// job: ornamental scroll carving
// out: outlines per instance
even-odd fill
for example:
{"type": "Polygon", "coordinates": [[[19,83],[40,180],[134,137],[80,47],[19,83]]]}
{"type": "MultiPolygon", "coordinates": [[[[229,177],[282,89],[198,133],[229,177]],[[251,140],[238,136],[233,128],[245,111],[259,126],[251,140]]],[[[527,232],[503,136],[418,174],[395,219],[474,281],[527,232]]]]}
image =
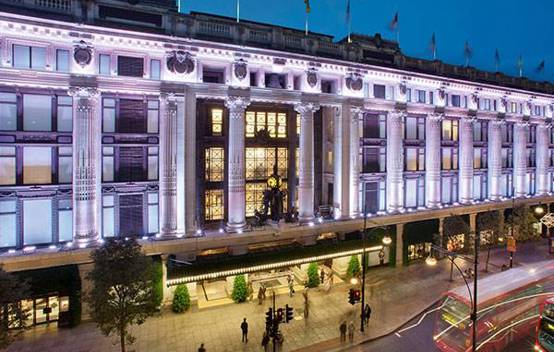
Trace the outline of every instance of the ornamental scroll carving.
{"type": "Polygon", "coordinates": [[[194,61],[190,53],[183,51],[173,51],[168,54],[166,63],[169,71],[174,73],[181,74],[188,74],[194,71],[195,67],[194,61]]]}
{"type": "Polygon", "coordinates": [[[75,44],[73,53],[73,57],[75,62],[82,67],[84,67],[90,64],[92,60],[92,46],[84,41],[81,40],[81,41],[75,44]]]}

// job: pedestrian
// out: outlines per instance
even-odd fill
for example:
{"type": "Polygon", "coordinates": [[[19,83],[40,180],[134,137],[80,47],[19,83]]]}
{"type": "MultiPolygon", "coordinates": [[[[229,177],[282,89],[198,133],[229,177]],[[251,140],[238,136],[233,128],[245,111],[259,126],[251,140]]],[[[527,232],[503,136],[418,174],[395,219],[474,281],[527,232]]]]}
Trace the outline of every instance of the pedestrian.
{"type": "Polygon", "coordinates": [[[303,293],[302,292],[304,299],[304,318],[307,319],[309,315],[309,304],[308,291],[306,288],[303,293]]]}
{"type": "Polygon", "coordinates": [[[243,342],[247,343],[248,341],[247,334],[248,336],[248,324],[246,318],[244,318],[242,323],[241,323],[242,337],[242,342],[243,342]]]}
{"type": "Polygon", "coordinates": [[[249,280],[247,288],[248,295],[248,299],[251,301],[253,300],[253,296],[254,292],[253,287],[251,282],[249,280]]]}
{"type": "Polygon", "coordinates": [[[352,343],[353,343],[354,335],[354,331],[355,329],[354,324],[351,320],[350,322],[347,329],[348,329],[348,334],[349,342],[352,343]]]}
{"type": "Polygon", "coordinates": [[[263,289],[261,285],[258,291],[258,304],[261,305],[262,305],[264,296],[263,289]]]}
{"type": "Polygon", "coordinates": [[[323,284],[324,284],[325,280],[325,272],[323,268],[322,267],[320,274],[320,283],[323,284]]]}
{"type": "Polygon", "coordinates": [[[264,302],[266,298],[266,293],[267,287],[266,289],[265,285],[262,284],[262,289],[263,287],[262,294],[262,302],[264,302]]]}
{"type": "Polygon", "coordinates": [[[287,278],[288,282],[289,290],[289,296],[292,297],[293,297],[294,291],[294,280],[290,274],[289,274],[287,278]]]}
{"type": "Polygon", "coordinates": [[[364,310],[364,322],[366,327],[369,323],[370,318],[371,314],[371,308],[369,304],[366,304],[364,310]]]}
{"type": "Polygon", "coordinates": [[[268,352],[269,350],[269,343],[270,339],[268,334],[267,331],[265,331],[263,336],[261,344],[264,350],[264,352],[268,352]]]}
{"type": "Polygon", "coordinates": [[[282,351],[283,347],[284,339],[284,337],[281,331],[279,331],[276,336],[275,338],[276,348],[277,351],[282,351]]]}
{"type": "Polygon", "coordinates": [[[339,331],[340,329],[340,342],[342,343],[346,341],[346,334],[347,328],[346,321],[343,321],[340,326],[339,331]]]}
{"type": "Polygon", "coordinates": [[[198,352],[206,352],[206,349],[204,347],[204,343],[201,343],[200,347],[198,348],[198,352]]]}

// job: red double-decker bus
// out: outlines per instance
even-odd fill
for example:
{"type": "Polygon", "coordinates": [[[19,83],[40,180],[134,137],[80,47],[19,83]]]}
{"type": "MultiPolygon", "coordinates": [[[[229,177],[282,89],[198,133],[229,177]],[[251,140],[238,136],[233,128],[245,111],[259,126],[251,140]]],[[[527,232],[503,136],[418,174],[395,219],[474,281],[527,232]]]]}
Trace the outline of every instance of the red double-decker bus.
{"type": "MultiPolygon", "coordinates": [[[[539,316],[540,306],[550,297],[554,297],[554,261],[544,261],[527,266],[511,269],[479,280],[477,300],[478,305],[477,342],[477,351],[500,351],[504,349],[512,342],[532,333],[539,316]]],[[[437,317],[433,339],[437,347],[443,351],[453,352],[470,351],[472,346],[472,329],[470,317],[471,309],[471,302],[467,287],[463,285],[446,293],[437,317]]]]}
{"type": "Polygon", "coordinates": [[[538,352],[554,352],[554,298],[549,298],[544,304],[544,306],[542,306],[541,313],[537,327],[537,337],[535,345],[534,350],[538,352]]]}

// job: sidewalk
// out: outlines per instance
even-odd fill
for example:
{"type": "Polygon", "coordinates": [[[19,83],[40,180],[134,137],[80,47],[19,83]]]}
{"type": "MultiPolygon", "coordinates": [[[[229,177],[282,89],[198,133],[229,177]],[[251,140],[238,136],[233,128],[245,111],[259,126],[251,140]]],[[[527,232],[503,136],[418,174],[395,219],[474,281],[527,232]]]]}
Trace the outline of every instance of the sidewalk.
{"type": "MultiPolygon", "coordinates": [[[[260,307],[257,301],[223,306],[199,310],[195,308],[190,312],[180,315],[166,311],[159,317],[151,317],[141,326],[132,328],[137,341],[127,351],[196,351],[200,343],[204,343],[207,351],[261,351],[261,340],[265,325],[265,312],[271,303],[269,299],[260,307]],[[249,343],[241,343],[240,323],[245,316],[249,323],[249,343]]],[[[462,281],[458,274],[454,273],[455,283],[448,282],[450,265],[444,259],[435,267],[428,267],[423,264],[415,264],[408,267],[369,269],[367,279],[367,297],[372,309],[371,321],[364,335],[356,334],[356,342],[380,337],[393,331],[437,301],[448,288],[460,285],[462,281]]],[[[349,346],[339,344],[339,324],[344,320],[348,322],[352,320],[359,332],[359,304],[353,306],[348,303],[348,284],[333,287],[328,294],[314,289],[310,290],[310,317],[306,320],[301,316],[303,298],[299,291],[292,299],[285,295],[276,296],[276,306],[292,305],[296,310],[294,321],[280,325],[284,336],[284,350],[289,351],[297,350],[308,351],[335,350],[349,346]]],[[[23,339],[13,344],[7,351],[119,351],[117,337],[107,338],[100,334],[93,323],[85,323],[73,329],[62,329],[39,327],[26,332],[23,339]]],[[[530,244],[519,247],[515,257],[516,265],[548,259],[546,244],[530,244]]],[[[489,272],[493,273],[508,260],[506,250],[495,250],[491,255],[491,263],[499,267],[490,266],[489,272]]],[[[480,257],[484,263],[486,252],[480,257]]]]}

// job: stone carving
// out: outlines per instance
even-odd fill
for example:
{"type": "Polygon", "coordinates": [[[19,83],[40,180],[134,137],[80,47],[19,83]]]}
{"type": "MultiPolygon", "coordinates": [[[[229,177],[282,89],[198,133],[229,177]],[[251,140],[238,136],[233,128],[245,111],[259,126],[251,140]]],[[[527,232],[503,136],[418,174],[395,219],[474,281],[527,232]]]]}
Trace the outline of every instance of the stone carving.
{"type": "Polygon", "coordinates": [[[80,65],[82,67],[89,65],[92,60],[92,47],[84,41],[81,41],[75,45],[74,48],[74,53],[73,57],[76,63],[80,65]]]}
{"type": "Polygon", "coordinates": [[[471,96],[472,103],[475,105],[479,104],[478,103],[478,95],[477,93],[473,93],[471,96]]]}
{"type": "Polygon", "coordinates": [[[402,95],[405,95],[407,90],[407,87],[405,82],[401,82],[399,85],[399,90],[402,95]]]}
{"type": "Polygon", "coordinates": [[[281,78],[278,74],[273,73],[269,75],[269,81],[267,85],[268,88],[284,89],[284,83],[281,78]]]}
{"type": "Polygon", "coordinates": [[[234,65],[234,73],[237,79],[241,80],[241,81],[246,78],[248,70],[247,69],[247,64],[243,59],[239,59],[234,65]]]}
{"type": "Polygon", "coordinates": [[[359,91],[362,89],[363,85],[363,81],[361,75],[357,73],[354,73],[349,75],[346,79],[346,85],[350,90],[355,91],[359,91]]]}
{"type": "Polygon", "coordinates": [[[318,77],[316,71],[313,69],[309,69],[311,70],[308,70],[306,78],[308,85],[313,88],[314,87],[317,85],[318,81],[318,77]]]}
{"type": "Polygon", "coordinates": [[[168,70],[174,73],[181,74],[188,74],[195,70],[195,64],[193,59],[188,52],[180,51],[173,51],[168,54],[167,61],[167,66],[168,70]]]}
{"type": "Polygon", "coordinates": [[[441,100],[444,100],[446,95],[446,93],[444,88],[440,88],[438,91],[439,96],[441,100]]]}

